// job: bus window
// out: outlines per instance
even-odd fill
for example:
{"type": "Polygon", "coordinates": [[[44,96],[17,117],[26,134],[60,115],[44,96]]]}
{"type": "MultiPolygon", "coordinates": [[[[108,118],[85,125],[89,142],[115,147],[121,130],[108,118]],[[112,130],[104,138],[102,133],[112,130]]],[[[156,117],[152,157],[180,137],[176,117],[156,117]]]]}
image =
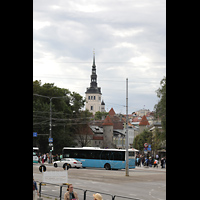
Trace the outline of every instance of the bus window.
{"type": "Polygon", "coordinates": [[[100,155],[100,159],[105,160],[110,160],[110,151],[102,151],[100,155]]]}
{"type": "Polygon", "coordinates": [[[130,153],[129,151],[129,157],[134,157],[135,156],[135,152],[131,151],[130,153]]]}
{"type": "Polygon", "coordinates": [[[113,151],[113,160],[117,160],[124,161],[125,159],[125,153],[123,152],[119,152],[115,151],[117,152],[113,151]]]}

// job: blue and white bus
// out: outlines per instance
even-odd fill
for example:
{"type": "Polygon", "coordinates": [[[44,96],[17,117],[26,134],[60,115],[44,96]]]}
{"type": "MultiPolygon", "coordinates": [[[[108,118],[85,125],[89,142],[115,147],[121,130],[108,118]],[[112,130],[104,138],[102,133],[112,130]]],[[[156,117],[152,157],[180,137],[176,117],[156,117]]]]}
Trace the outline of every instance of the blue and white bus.
{"type": "MultiPolygon", "coordinates": [[[[77,160],[82,162],[82,166],[83,168],[88,167],[105,168],[106,170],[115,169],[125,169],[126,164],[125,155],[126,150],[124,149],[104,149],[93,147],[71,148],[73,147],[64,147],[63,150],[62,155],[63,153],[63,158],[73,158],[77,160]]],[[[139,150],[133,149],[129,149],[129,168],[135,168],[135,152],[139,150]]]]}

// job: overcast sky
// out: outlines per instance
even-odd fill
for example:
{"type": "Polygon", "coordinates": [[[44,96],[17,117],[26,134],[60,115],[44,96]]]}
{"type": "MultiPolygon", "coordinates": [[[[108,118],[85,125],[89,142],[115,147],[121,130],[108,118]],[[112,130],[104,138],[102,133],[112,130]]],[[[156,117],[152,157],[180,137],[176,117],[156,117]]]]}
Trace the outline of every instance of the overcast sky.
{"type": "Polygon", "coordinates": [[[128,112],[131,113],[140,109],[145,108],[152,111],[158,99],[155,91],[160,87],[160,81],[166,74],[166,0],[63,0],[33,0],[33,80],[41,80],[42,84],[47,83],[54,83],[56,87],[67,88],[72,92],[74,91],[85,97],[86,88],[90,86],[90,80],[93,58],[93,49],[95,49],[96,66],[98,87],[101,87],[102,97],[105,103],[105,107],[108,112],[112,106],[116,113],[126,113],[126,78],[128,78],[128,112]]]}

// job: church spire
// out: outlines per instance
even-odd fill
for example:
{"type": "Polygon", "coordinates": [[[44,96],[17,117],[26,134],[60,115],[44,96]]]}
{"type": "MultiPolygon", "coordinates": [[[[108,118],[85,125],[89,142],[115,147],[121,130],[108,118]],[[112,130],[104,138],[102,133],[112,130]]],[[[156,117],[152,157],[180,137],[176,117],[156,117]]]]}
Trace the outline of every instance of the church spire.
{"type": "Polygon", "coordinates": [[[95,49],[93,49],[93,66],[95,66],[95,49]]]}
{"type": "Polygon", "coordinates": [[[95,53],[93,48],[93,61],[92,70],[91,81],[90,86],[93,87],[97,87],[97,77],[96,72],[95,57],[95,53]]]}

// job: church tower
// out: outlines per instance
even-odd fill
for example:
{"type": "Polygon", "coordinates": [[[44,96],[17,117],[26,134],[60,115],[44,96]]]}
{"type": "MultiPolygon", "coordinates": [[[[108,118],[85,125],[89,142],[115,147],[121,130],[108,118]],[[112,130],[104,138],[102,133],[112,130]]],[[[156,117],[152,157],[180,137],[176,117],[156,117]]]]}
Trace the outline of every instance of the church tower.
{"type": "Polygon", "coordinates": [[[102,112],[101,111],[101,97],[102,93],[101,92],[101,88],[99,87],[97,87],[97,76],[96,71],[95,58],[95,54],[93,51],[93,62],[92,69],[91,80],[90,87],[86,89],[86,93],[85,91],[86,97],[86,109],[87,109],[94,114],[98,111],[102,112]]]}

